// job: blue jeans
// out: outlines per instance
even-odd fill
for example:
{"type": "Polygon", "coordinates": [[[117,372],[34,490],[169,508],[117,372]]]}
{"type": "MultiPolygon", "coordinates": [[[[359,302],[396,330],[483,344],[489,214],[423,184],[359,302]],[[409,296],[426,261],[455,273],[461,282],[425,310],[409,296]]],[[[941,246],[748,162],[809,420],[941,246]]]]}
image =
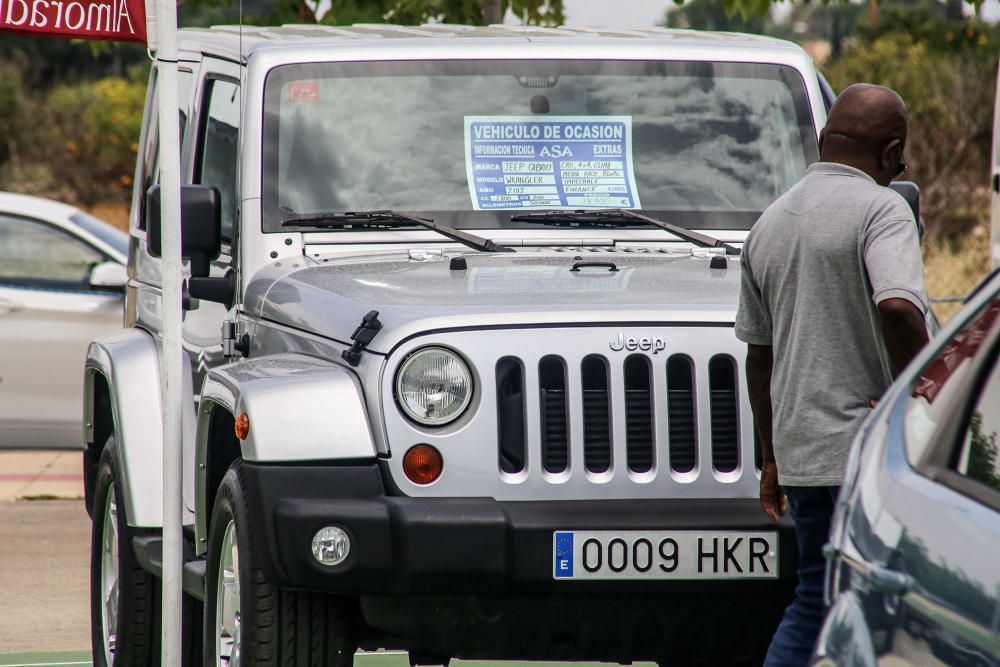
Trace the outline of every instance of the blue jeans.
{"type": "Polygon", "coordinates": [[[804,667],[808,664],[824,618],[823,586],[826,562],[822,554],[822,548],[828,539],[839,487],[797,487],[785,486],[784,490],[791,516],[794,522],[799,553],[798,580],[794,600],[786,609],[768,650],[764,663],[764,667],[804,667]]]}

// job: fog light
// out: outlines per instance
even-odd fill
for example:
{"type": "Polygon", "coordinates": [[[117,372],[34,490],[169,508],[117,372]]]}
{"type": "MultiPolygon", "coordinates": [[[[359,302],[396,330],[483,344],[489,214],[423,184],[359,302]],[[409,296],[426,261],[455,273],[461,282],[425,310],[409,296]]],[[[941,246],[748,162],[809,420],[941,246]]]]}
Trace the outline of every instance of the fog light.
{"type": "Polygon", "coordinates": [[[332,566],[342,563],[350,553],[350,539],[346,531],[338,527],[328,526],[319,530],[315,535],[312,541],[312,552],[317,561],[323,565],[332,566]]]}
{"type": "Polygon", "coordinates": [[[437,449],[430,445],[422,444],[411,447],[403,457],[403,470],[409,480],[417,484],[424,485],[432,483],[440,476],[443,469],[443,457],[437,449]]]}

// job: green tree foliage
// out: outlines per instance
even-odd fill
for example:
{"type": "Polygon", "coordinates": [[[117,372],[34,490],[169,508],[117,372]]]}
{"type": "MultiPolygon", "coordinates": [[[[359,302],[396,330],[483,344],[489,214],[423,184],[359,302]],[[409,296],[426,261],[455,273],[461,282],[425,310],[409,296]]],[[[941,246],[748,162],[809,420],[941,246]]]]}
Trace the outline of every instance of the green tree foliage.
{"type": "Polygon", "coordinates": [[[997,432],[985,434],[982,427],[983,417],[980,412],[976,412],[970,420],[969,433],[969,457],[966,475],[971,478],[999,492],[1000,490],[1000,455],[997,443],[997,432]]]}
{"type": "MultiPolygon", "coordinates": [[[[130,191],[149,64],[143,46],[42,39],[5,35],[0,41],[0,189],[51,196],[86,205],[107,202],[127,202],[130,191]]],[[[430,21],[483,24],[483,0],[333,0],[330,10],[321,18],[325,24],[379,23],[388,22],[416,24],[430,21]]],[[[187,27],[239,22],[241,15],[247,24],[270,24],[312,22],[316,20],[306,0],[180,0],[178,24],[187,27]]],[[[511,12],[529,24],[558,25],[564,21],[563,0],[500,0],[501,12],[511,12]]]]}
{"type": "Polygon", "coordinates": [[[16,140],[19,121],[21,117],[23,89],[19,72],[14,68],[6,66],[0,68],[0,164],[11,158],[11,153],[16,151],[16,140]]]}
{"type": "Polygon", "coordinates": [[[774,29],[773,23],[767,13],[747,15],[727,11],[724,0],[692,0],[682,6],[668,11],[666,19],[667,26],[673,28],[739,32],[762,34],[774,29]]]}
{"type": "MultiPolygon", "coordinates": [[[[786,1],[784,0],[721,0],[725,13],[730,16],[738,14],[744,17],[760,16],[768,13],[773,4],[786,1]]],[[[973,7],[978,11],[984,0],[964,0],[965,3],[973,7]]],[[[825,4],[847,4],[852,0],[820,0],[825,4]]],[[[948,5],[952,6],[952,10],[954,14],[954,5],[961,6],[962,2],[953,3],[949,0],[948,5]]],[[[673,0],[676,4],[683,5],[686,0],[673,0]]]]}
{"type": "Polygon", "coordinates": [[[884,36],[907,34],[914,42],[922,44],[932,53],[941,54],[965,53],[986,58],[995,58],[1000,51],[1000,45],[995,28],[981,21],[952,16],[952,3],[943,3],[936,0],[911,0],[906,2],[897,0],[883,4],[880,8],[877,22],[872,26],[866,21],[857,22],[857,37],[864,42],[873,42],[884,36]]]}
{"type": "Polygon", "coordinates": [[[890,86],[904,98],[910,112],[910,135],[906,159],[911,171],[906,175],[921,187],[921,202],[929,234],[950,237],[966,232],[985,216],[988,206],[987,180],[997,56],[1000,50],[996,29],[977,21],[949,19],[946,6],[932,0],[885,5],[875,26],[860,25],[839,58],[832,60],[823,70],[836,91],[858,81],[890,86]]]}
{"type": "Polygon", "coordinates": [[[45,124],[39,130],[36,141],[47,147],[45,154],[37,153],[32,157],[47,162],[50,166],[51,188],[68,198],[88,206],[103,201],[126,201],[130,192],[145,95],[145,81],[114,77],[91,82],[58,86],[49,93],[45,102],[45,124]]]}
{"type": "MultiPolygon", "coordinates": [[[[405,23],[420,23],[431,20],[449,23],[460,23],[477,25],[484,23],[482,0],[395,0],[386,16],[387,20],[405,23]]],[[[562,0],[502,0],[500,9],[502,15],[509,11],[529,24],[546,25],[561,25],[565,19],[562,0]]]]}
{"type": "Polygon", "coordinates": [[[814,41],[827,41],[830,45],[832,58],[838,58],[842,53],[845,42],[853,35],[867,15],[867,6],[855,3],[836,3],[824,4],[819,2],[795,4],[784,23],[776,27],[771,35],[799,42],[814,41]]]}
{"type": "MultiPolygon", "coordinates": [[[[242,0],[242,19],[247,24],[320,23],[331,25],[349,25],[355,23],[394,23],[408,25],[436,22],[484,25],[484,0],[333,0],[328,10],[317,19],[313,12],[316,3],[303,0],[242,0]]],[[[210,23],[234,23],[239,19],[241,9],[239,0],[188,0],[180,12],[181,25],[206,25],[210,23]]],[[[564,22],[563,0],[500,0],[501,15],[509,11],[527,23],[539,25],[558,25],[564,22]]]]}

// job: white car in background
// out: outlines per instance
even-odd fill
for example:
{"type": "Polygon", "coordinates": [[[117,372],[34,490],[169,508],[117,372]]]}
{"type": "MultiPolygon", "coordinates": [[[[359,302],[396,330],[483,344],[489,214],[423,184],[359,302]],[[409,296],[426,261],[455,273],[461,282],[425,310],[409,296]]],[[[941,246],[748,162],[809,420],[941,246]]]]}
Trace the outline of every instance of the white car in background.
{"type": "Polygon", "coordinates": [[[121,328],[123,320],[123,295],[127,277],[128,235],[75,207],[42,198],[0,192],[0,448],[81,448],[83,381],[79,370],[90,340],[121,328]]]}

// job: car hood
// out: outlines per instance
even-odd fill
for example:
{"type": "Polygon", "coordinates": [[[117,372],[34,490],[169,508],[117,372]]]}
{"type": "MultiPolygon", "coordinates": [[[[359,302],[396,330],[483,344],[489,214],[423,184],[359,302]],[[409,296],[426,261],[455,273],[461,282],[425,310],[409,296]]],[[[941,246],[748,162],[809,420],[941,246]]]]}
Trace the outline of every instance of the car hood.
{"type": "Polygon", "coordinates": [[[413,253],[354,256],[333,255],[278,261],[261,270],[248,286],[245,307],[249,315],[346,343],[367,312],[378,311],[383,327],[367,349],[386,354],[403,339],[428,331],[478,327],[624,323],[714,325],[733,323],[740,284],[739,257],[726,258],[727,268],[710,268],[711,255],[703,251],[687,252],[600,250],[587,252],[521,251],[517,253],[425,255],[413,253]],[[453,258],[465,259],[465,270],[453,268],[453,258]]]}

